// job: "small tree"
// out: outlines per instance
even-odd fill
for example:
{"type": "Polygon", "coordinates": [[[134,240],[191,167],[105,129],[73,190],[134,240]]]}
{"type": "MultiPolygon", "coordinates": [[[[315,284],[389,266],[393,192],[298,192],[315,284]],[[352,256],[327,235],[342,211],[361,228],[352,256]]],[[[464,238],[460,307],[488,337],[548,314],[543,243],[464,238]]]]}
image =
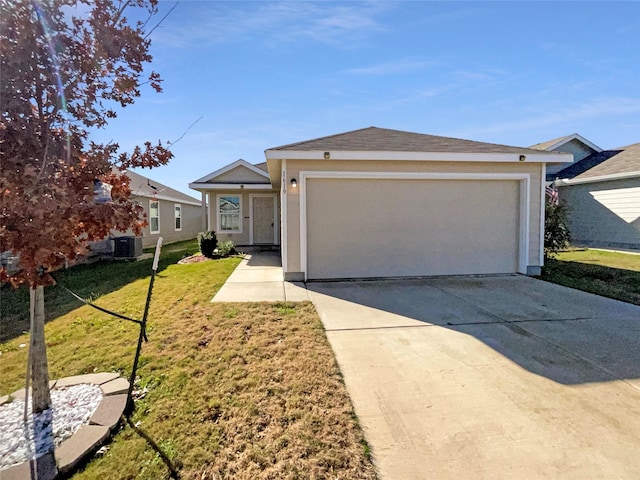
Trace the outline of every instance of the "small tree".
{"type": "Polygon", "coordinates": [[[105,238],[113,228],[124,232],[130,228],[138,235],[145,222],[142,208],[130,202],[129,180],[123,170],[133,167],[153,167],[167,163],[173,155],[165,146],[148,142],[129,153],[121,153],[117,143],[97,144],[89,140],[89,130],[105,127],[109,119],[116,117],[115,107],[131,105],[139,95],[141,86],[147,82],[159,93],[161,79],[155,71],[143,78],[143,66],[151,60],[146,23],[157,13],[157,0],[129,0],[115,3],[108,0],[0,0],[0,99],[2,110],[0,129],[0,159],[1,163],[0,194],[2,221],[0,228],[0,252],[10,251],[19,256],[20,272],[10,273],[0,266],[2,282],[8,281],[15,287],[27,283],[31,290],[31,309],[30,374],[33,381],[33,412],[37,413],[50,407],[44,324],[45,315],[43,286],[55,283],[49,273],[86,250],[86,242],[105,238]],[[94,180],[99,180],[111,185],[112,202],[98,204],[94,199],[94,180]],[[124,13],[136,6],[148,19],[131,24],[124,13]]]}
{"type": "Polygon", "coordinates": [[[555,256],[559,251],[568,247],[571,240],[571,235],[567,224],[568,208],[563,204],[556,201],[547,201],[545,205],[545,222],[544,247],[545,257],[549,258],[555,256]]]}

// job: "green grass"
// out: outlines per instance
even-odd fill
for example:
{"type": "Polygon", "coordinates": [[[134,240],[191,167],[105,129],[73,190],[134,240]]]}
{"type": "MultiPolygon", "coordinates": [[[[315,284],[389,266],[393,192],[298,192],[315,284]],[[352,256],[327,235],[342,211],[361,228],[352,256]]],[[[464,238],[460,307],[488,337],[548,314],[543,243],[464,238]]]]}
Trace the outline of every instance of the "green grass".
{"type": "MultiPolygon", "coordinates": [[[[211,299],[238,263],[238,257],[177,266],[176,261],[198,249],[194,241],[164,248],[149,314],[149,343],[143,344],[137,388],[148,390],[145,396],[137,401],[132,420],[142,433],[127,424],[115,435],[105,454],[90,461],[73,479],[167,479],[170,471],[151,444],[155,443],[175,467],[182,479],[295,479],[300,478],[375,479],[375,474],[364,439],[317,313],[310,303],[254,304],[210,304],[211,299]]],[[[79,304],[57,287],[47,287],[47,309],[53,303],[56,314],[51,313],[45,329],[51,378],[101,371],[115,371],[129,375],[139,327],[79,304]]],[[[58,280],[84,296],[95,295],[100,306],[140,318],[148,286],[151,261],[135,263],[99,264],[67,270],[58,280]]],[[[26,335],[19,335],[0,344],[0,396],[23,386],[27,350],[18,346],[28,341],[26,335]]],[[[11,319],[16,320],[25,304],[22,292],[5,289],[2,293],[2,318],[5,323],[4,307],[13,313],[11,319]]]]}
{"type": "Polygon", "coordinates": [[[640,305],[640,255],[585,249],[562,252],[554,259],[547,259],[541,278],[548,281],[604,296],[635,304],[640,305]]]}

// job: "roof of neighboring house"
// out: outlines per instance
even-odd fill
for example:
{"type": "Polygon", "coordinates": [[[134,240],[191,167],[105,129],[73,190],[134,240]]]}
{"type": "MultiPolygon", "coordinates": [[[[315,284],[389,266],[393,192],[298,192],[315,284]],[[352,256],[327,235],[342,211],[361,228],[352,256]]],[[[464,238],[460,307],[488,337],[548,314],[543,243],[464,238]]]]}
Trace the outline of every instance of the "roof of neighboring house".
{"type": "Polygon", "coordinates": [[[325,150],[348,151],[418,152],[476,153],[511,153],[532,154],[551,153],[525,148],[502,145],[438,136],[373,127],[370,127],[315,139],[272,148],[267,150],[286,151],[321,151],[325,150]]]}
{"type": "Polygon", "coordinates": [[[263,162],[255,164],[254,165],[254,166],[268,173],[268,171],[267,162],[263,162]]]}
{"type": "Polygon", "coordinates": [[[547,150],[548,148],[553,146],[557,144],[561,144],[565,142],[572,135],[568,135],[560,137],[554,139],[533,145],[528,148],[530,148],[540,150],[547,150]]]}
{"type": "Polygon", "coordinates": [[[154,197],[161,200],[165,200],[194,205],[201,206],[201,201],[188,195],[132,171],[128,170],[125,174],[131,179],[130,186],[132,197],[146,197],[150,198],[154,197]]]}
{"type": "Polygon", "coordinates": [[[547,141],[530,146],[529,148],[537,150],[549,151],[553,151],[557,148],[575,139],[576,139],[591,149],[595,152],[601,152],[602,149],[577,133],[572,134],[560,137],[547,141]]]}
{"type": "Polygon", "coordinates": [[[591,168],[575,176],[574,179],[587,179],[606,176],[626,175],[636,173],[640,176],[640,143],[636,143],[625,147],[621,147],[610,151],[615,153],[607,159],[596,164],[591,168]]]}
{"type": "Polygon", "coordinates": [[[547,174],[547,181],[552,181],[557,178],[566,179],[572,179],[595,167],[621,152],[621,150],[606,150],[601,152],[596,152],[581,160],[572,164],[565,168],[555,173],[547,174]]]}

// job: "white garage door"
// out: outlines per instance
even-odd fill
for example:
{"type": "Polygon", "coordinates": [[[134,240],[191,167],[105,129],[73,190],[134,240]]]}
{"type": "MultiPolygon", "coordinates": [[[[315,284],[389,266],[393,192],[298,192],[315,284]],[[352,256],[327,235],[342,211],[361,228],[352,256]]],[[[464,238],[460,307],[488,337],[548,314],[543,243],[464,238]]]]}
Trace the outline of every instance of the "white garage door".
{"type": "Polygon", "coordinates": [[[308,178],[306,184],[307,278],[316,279],[442,275],[512,273],[518,270],[520,182],[516,180],[364,179],[308,178]]]}

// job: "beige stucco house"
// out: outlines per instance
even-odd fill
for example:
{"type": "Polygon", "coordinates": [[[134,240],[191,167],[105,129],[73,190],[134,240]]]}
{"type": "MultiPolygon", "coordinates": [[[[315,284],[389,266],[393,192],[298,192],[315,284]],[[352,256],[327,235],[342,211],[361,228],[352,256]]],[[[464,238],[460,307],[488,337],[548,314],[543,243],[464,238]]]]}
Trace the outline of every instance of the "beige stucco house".
{"type": "Polygon", "coordinates": [[[543,263],[544,182],[546,164],[572,162],[571,155],[386,129],[370,127],[363,129],[267,149],[266,164],[255,165],[239,160],[190,184],[212,205],[206,222],[222,239],[229,238],[240,244],[280,244],[286,280],[395,277],[438,275],[518,273],[538,274],[543,263]]]}

